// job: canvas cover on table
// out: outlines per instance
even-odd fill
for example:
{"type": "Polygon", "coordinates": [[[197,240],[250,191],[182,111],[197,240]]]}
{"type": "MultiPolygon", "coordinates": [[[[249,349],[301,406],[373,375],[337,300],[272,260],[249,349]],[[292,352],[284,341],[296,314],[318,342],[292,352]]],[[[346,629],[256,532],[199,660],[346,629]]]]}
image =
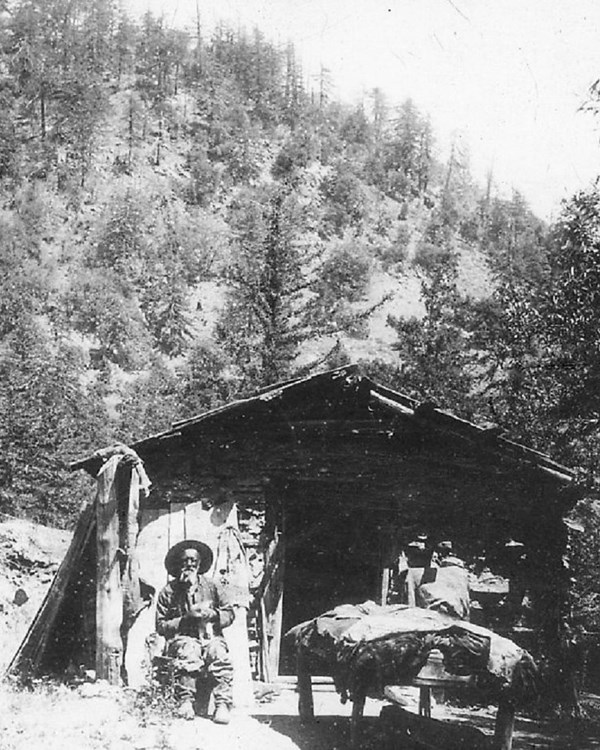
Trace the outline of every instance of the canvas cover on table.
{"type": "Polygon", "coordinates": [[[434,611],[402,605],[380,606],[371,601],[358,605],[343,605],[291,629],[285,636],[294,639],[296,648],[328,669],[343,700],[363,695],[381,697],[385,686],[391,684],[409,684],[415,677],[434,648],[443,652],[446,669],[454,675],[474,675],[504,694],[518,698],[535,693],[536,668],[531,656],[514,642],[480,626],[458,620],[434,611]]]}

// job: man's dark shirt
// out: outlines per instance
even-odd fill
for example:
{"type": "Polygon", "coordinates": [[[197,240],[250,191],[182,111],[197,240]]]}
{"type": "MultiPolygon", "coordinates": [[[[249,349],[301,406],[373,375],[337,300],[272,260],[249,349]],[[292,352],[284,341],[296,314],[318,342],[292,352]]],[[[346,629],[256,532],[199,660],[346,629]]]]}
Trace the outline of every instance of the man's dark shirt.
{"type": "Polygon", "coordinates": [[[198,638],[211,638],[210,629],[206,629],[206,624],[188,615],[192,607],[208,606],[214,608],[216,615],[211,621],[212,627],[215,635],[220,635],[223,629],[232,623],[234,616],[233,608],[225,604],[222,597],[213,581],[203,576],[198,576],[198,584],[191,590],[176,581],[171,581],[162,589],[157,600],[156,619],[156,626],[157,632],[168,640],[177,635],[186,635],[198,638]]]}

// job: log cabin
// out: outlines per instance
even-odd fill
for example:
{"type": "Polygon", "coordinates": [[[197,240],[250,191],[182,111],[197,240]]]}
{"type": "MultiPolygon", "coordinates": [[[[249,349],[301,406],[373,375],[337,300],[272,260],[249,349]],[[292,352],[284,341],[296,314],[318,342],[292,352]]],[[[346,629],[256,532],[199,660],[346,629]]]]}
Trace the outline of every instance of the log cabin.
{"type": "Polygon", "coordinates": [[[113,483],[99,481],[113,451],[100,450],[71,464],[72,470],[85,470],[97,483],[95,494],[85,507],[66,558],[37,617],[9,668],[13,671],[60,672],[75,664],[92,668],[114,683],[127,675],[126,652],[132,620],[125,614],[124,601],[161,587],[167,580],[162,561],[170,544],[211,531],[207,514],[221,509],[221,520],[234,518],[253,572],[249,580],[251,598],[240,602],[244,628],[249,627],[253,675],[268,682],[295,671],[283,634],[291,627],[342,603],[385,602],[399,552],[419,533],[433,540],[451,539],[460,555],[470,563],[482,555],[499,560],[507,539],[520,540],[527,552],[525,583],[531,608],[529,627],[507,634],[525,646],[559,652],[568,613],[568,576],[563,559],[568,533],[563,519],[583,492],[572,471],[544,454],[517,443],[499,429],[473,424],[431,403],[420,403],[373,381],[353,365],[267,387],[254,395],[174,424],[170,430],[142,439],[120,452],[136,460],[116,460],[113,483]],[[131,561],[136,558],[141,570],[135,591],[131,584],[131,561]],[[148,494],[143,491],[146,474],[152,486],[148,494]]]}

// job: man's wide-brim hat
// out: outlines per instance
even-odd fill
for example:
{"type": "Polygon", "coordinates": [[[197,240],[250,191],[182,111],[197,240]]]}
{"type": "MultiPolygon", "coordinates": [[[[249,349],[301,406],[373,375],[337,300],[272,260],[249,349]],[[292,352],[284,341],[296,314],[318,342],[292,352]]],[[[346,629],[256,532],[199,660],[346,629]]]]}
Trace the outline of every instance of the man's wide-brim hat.
{"type": "Polygon", "coordinates": [[[177,576],[179,572],[179,566],[183,552],[188,549],[193,549],[197,551],[200,559],[198,572],[202,574],[206,573],[211,567],[213,560],[213,554],[211,548],[206,544],[197,540],[191,540],[187,539],[179,542],[172,546],[167,553],[164,562],[165,567],[170,575],[177,576]]]}

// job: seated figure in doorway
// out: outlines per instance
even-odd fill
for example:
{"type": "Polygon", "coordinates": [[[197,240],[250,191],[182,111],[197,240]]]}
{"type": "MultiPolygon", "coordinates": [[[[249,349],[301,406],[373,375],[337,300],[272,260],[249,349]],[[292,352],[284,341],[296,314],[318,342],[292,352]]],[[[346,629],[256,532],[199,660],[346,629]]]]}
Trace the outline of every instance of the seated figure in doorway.
{"type": "Polygon", "coordinates": [[[520,626],[525,624],[530,607],[530,602],[527,595],[528,571],[528,561],[524,543],[511,538],[504,544],[503,553],[503,571],[508,579],[508,592],[504,605],[504,612],[511,626],[520,626]]]}
{"type": "Polygon", "coordinates": [[[185,540],[173,546],[166,555],[165,567],[172,578],[159,594],[156,613],[156,631],[166,639],[165,656],[170,659],[175,683],[175,694],[180,703],[178,711],[180,716],[191,719],[195,716],[194,701],[202,698],[199,693],[207,680],[212,683],[215,708],[213,721],[222,724],[228,723],[232,699],[232,683],[233,671],[226,642],[221,631],[232,622],[234,615],[232,608],[224,603],[214,582],[205,576],[212,563],[212,551],[206,544],[193,540],[185,540]]]}
{"type": "Polygon", "coordinates": [[[470,616],[469,574],[462,560],[455,556],[451,541],[443,541],[438,544],[437,548],[438,558],[436,567],[430,566],[420,569],[415,569],[414,574],[408,578],[408,605],[435,610],[462,620],[468,620],[470,616]]]}

